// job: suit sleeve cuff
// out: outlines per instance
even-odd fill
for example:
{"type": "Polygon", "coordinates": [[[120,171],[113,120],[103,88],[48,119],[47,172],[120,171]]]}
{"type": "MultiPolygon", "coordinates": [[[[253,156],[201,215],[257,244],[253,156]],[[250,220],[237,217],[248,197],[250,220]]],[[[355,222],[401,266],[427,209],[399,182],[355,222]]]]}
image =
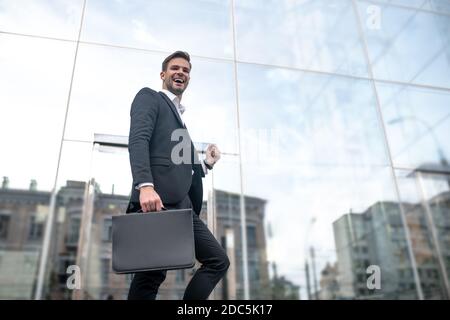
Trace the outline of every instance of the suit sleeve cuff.
{"type": "Polygon", "coordinates": [[[201,165],[203,170],[204,175],[205,175],[209,172],[208,171],[207,167],[204,161],[201,161],[201,165]]]}
{"type": "Polygon", "coordinates": [[[206,161],[206,160],[205,158],[202,162],[202,166],[203,164],[208,170],[212,170],[213,168],[213,166],[209,165],[206,161]]]}
{"type": "Polygon", "coordinates": [[[154,187],[154,184],[149,182],[144,182],[146,183],[141,183],[136,186],[135,188],[138,190],[143,187],[147,186],[151,186],[154,187]]]}

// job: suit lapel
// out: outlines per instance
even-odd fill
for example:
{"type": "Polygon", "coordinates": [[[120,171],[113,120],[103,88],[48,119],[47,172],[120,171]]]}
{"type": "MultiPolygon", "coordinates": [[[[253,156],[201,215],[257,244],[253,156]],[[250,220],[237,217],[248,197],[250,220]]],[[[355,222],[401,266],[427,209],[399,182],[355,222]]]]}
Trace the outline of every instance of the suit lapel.
{"type": "Polygon", "coordinates": [[[185,128],[185,127],[174,104],[173,103],[164,93],[160,91],[159,93],[165,100],[174,114],[181,126],[185,128]]]}

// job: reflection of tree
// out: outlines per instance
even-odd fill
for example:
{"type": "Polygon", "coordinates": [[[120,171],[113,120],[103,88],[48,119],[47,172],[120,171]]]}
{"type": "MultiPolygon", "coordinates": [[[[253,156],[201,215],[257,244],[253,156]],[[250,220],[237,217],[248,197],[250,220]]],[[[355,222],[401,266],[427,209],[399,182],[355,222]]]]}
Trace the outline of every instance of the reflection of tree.
{"type": "Polygon", "coordinates": [[[286,280],[284,276],[279,277],[281,278],[273,279],[272,282],[272,299],[275,300],[299,300],[299,296],[298,291],[299,287],[293,285],[290,281],[286,280]],[[298,290],[293,290],[294,288],[298,290]]]}

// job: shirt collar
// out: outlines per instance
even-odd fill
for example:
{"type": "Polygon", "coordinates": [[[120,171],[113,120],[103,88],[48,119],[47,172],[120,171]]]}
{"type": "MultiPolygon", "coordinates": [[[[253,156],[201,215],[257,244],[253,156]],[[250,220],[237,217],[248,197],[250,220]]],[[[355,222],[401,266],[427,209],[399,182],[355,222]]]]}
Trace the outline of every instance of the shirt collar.
{"type": "Polygon", "coordinates": [[[184,105],[181,104],[179,98],[174,94],[168,90],[164,89],[162,89],[161,92],[163,92],[174,104],[177,108],[181,115],[182,114],[183,114],[185,110],[186,109],[184,105]]]}

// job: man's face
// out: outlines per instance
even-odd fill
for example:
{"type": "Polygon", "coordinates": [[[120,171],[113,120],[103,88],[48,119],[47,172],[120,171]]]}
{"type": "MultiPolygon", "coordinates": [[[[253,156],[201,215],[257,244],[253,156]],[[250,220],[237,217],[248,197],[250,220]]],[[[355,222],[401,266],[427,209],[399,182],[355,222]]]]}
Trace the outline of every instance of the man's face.
{"type": "Polygon", "coordinates": [[[163,81],[163,89],[166,89],[176,95],[181,95],[186,89],[189,83],[190,77],[190,69],[189,62],[183,58],[175,58],[170,60],[167,67],[167,70],[160,73],[161,78],[163,81]]]}

